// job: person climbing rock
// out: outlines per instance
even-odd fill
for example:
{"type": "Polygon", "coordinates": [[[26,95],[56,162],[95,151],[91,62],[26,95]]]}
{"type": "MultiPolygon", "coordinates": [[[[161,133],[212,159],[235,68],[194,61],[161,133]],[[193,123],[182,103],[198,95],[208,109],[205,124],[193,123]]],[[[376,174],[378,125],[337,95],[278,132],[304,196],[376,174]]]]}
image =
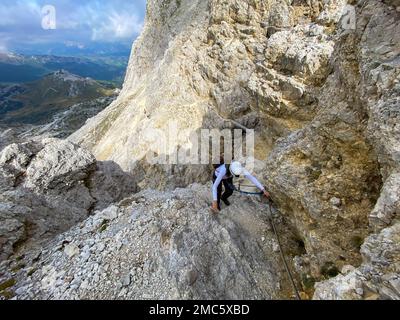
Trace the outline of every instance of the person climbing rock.
{"type": "Polygon", "coordinates": [[[260,189],[267,198],[271,196],[266,190],[264,186],[242,166],[240,162],[232,162],[230,165],[225,163],[224,159],[221,157],[220,163],[214,165],[213,183],[212,192],[213,197],[212,210],[215,212],[219,212],[221,209],[220,204],[221,200],[228,206],[230,205],[229,198],[233,193],[233,177],[236,176],[236,177],[243,176],[253,183],[256,187],[260,189]],[[222,186],[224,186],[224,192],[222,195],[222,186]]]}

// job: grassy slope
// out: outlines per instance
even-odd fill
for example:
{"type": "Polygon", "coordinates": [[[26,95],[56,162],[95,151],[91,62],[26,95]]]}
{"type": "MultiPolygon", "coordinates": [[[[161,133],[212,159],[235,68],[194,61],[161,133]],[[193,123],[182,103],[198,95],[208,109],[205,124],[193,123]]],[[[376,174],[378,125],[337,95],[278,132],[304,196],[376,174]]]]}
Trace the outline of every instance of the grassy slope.
{"type": "Polygon", "coordinates": [[[27,57],[14,61],[0,61],[0,82],[5,83],[24,83],[38,80],[49,73],[63,69],[83,77],[89,77],[97,80],[112,81],[117,82],[121,84],[123,80],[128,60],[128,57],[110,57],[106,58],[92,57],[73,58],[63,57],[55,57],[39,56],[37,57],[27,57]]]}
{"type": "Polygon", "coordinates": [[[9,107],[7,113],[0,114],[0,120],[6,123],[41,124],[45,124],[51,120],[52,116],[67,109],[73,105],[79,103],[93,100],[97,98],[112,95],[114,91],[112,87],[108,86],[104,86],[97,82],[90,83],[88,82],[75,82],[78,91],[76,96],[70,94],[72,83],[68,81],[56,80],[52,76],[47,76],[41,80],[26,84],[27,90],[23,93],[12,98],[16,103],[17,107],[13,108],[9,107]]]}

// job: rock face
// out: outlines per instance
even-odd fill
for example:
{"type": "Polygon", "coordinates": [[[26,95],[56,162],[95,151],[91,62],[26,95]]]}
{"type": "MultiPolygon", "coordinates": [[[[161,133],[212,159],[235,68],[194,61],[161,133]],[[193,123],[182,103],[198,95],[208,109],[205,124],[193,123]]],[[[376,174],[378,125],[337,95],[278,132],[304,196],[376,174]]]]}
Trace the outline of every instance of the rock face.
{"type": "MultiPolygon", "coordinates": [[[[358,69],[360,74],[360,81],[356,89],[361,97],[360,102],[366,113],[366,129],[363,134],[371,144],[377,157],[380,173],[383,183],[378,200],[372,211],[367,212],[370,230],[377,233],[370,236],[361,247],[362,263],[358,269],[346,275],[318,285],[315,297],[319,299],[399,299],[398,275],[400,271],[398,267],[399,257],[399,230],[398,217],[400,200],[399,183],[399,152],[400,131],[397,124],[399,117],[399,57],[400,49],[398,41],[400,27],[399,12],[380,2],[359,2],[364,6],[358,11],[357,38],[358,69]]],[[[396,5],[393,1],[386,1],[387,4],[396,5]]]]}
{"type": "Polygon", "coordinates": [[[0,243],[3,260],[33,237],[50,237],[75,225],[72,229],[46,244],[42,252],[24,250],[23,264],[8,259],[0,267],[0,282],[9,284],[17,298],[143,299],[147,298],[264,299],[291,297],[279,257],[279,248],[267,223],[266,205],[240,196],[216,218],[209,214],[210,189],[199,185],[188,186],[194,181],[200,183],[210,180],[209,169],[199,165],[151,165],[145,158],[163,138],[168,139],[171,147],[157,152],[163,156],[173,157],[179,149],[190,150],[192,134],[203,128],[226,128],[245,127],[255,130],[257,171],[263,177],[280,212],[279,221],[285,249],[301,290],[317,299],[400,299],[399,289],[400,131],[399,123],[400,71],[400,15],[397,1],[359,0],[348,6],[346,1],[232,0],[149,0],[143,33],[134,45],[123,90],[116,101],[68,139],[73,142],[51,140],[8,146],[0,155],[1,202],[0,211],[0,243]],[[173,120],[181,130],[178,134],[167,133],[173,120]],[[149,190],[133,195],[137,186],[149,190]],[[133,179],[119,170],[119,166],[133,175],[133,179]],[[158,129],[158,136],[147,134],[158,129]],[[158,191],[183,187],[174,191],[158,191]]]}
{"type": "Polygon", "coordinates": [[[314,298],[320,300],[344,299],[348,300],[375,299],[389,299],[398,300],[400,296],[400,280],[399,276],[400,272],[399,264],[400,258],[400,223],[385,229],[379,234],[373,235],[367,238],[361,249],[364,262],[358,269],[354,270],[347,274],[342,274],[335,278],[325,282],[317,284],[314,298]]]}
{"type": "Polygon", "coordinates": [[[46,139],[40,142],[31,142],[19,144],[13,144],[5,148],[0,154],[0,219],[1,223],[0,232],[0,260],[6,259],[13,253],[26,246],[37,245],[66,230],[88,217],[94,210],[104,208],[137,190],[136,182],[113,163],[98,163],[91,153],[70,142],[53,139],[46,139]]]}
{"type": "MultiPolygon", "coordinates": [[[[371,232],[377,233],[396,224],[399,208],[399,86],[400,20],[397,1],[330,1],[292,1],[280,0],[258,1],[190,1],[150,0],[144,31],[134,45],[123,90],[118,99],[108,108],[69,139],[90,148],[98,159],[116,161],[123,169],[140,174],[140,185],[160,189],[186,185],[193,181],[202,182],[209,178],[204,167],[188,166],[177,169],[172,166],[149,167],[143,158],[152,148],[144,133],[151,128],[167,130],[169,121],[174,120],[187,131],[169,139],[174,146],[187,149],[190,133],[203,128],[230,128],[228,119],[256,131],[256,158],[264,163],[264,177],[278,207],[296,229],[305,246],[306,254],[297,257],[298,274],[305,279],[323,280],[335,276],[346,265],[361,266],[369,253],[360,254],[360,246],[371,232]]],[[[328,292],[321,294],[321,285],[317,296],[339,297],[328,292]]],[[[379,298],[380,289],[373,287],[379,298]]]]}
{"type": "MultiPolygon", "coordinates": [[[[16,284],[13,288],[17,299],[242,299],[256,299],[289,298],[292,293],[286,278],[279,254],[273,251],[273,235],[265,210],[265,204],[247,197],[239,197],[238,201],[219,216],[211,215],[209,211],[209,187],[194,185],[188,188],[164,193],[148,190],[137,194],[96,214],[57,238],[42,250],[39,257],[34,252],[24,258],[25,268],[15,273],[4,272],[2,279],[14,277],[16,284]]],[[[284,224],[280,224],[280,231],[284,232],[290,240],[293,234],[284,224]]]]}

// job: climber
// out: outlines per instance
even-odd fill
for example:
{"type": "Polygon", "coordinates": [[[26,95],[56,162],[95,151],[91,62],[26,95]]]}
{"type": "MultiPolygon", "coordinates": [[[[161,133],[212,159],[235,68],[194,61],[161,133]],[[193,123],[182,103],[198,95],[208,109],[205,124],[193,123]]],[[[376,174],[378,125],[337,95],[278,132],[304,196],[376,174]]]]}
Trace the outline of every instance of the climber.
{"type": "Polygon", "coordinates": [[[221,163],[213,165],[215,170],[213,176],[213,183],[212,192],[213,198],[212,209],[215,213],[221,211],[220,204],[221,199],[227,206],[231,205],[228,199],[233,193],[233,177],[236,176],[236,177],[243,176],[253,183],[254,185],[262,191],[265,197],[270,198],[270,195],[257,179],[250,174],[240,163],[236,161],[229,165],[224,163],[225,162],[222,156],[220,162],[221,163]],[[224,185],[224,192],[222,195],[222,185],[224,185]]]}

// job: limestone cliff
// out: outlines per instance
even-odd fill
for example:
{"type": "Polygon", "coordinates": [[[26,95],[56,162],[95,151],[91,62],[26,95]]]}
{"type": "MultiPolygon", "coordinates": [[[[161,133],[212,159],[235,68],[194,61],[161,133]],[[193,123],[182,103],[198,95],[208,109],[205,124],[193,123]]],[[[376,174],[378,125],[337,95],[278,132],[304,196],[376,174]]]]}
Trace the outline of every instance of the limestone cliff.
{"type": "Polygon", "coordinates": [[[295,280],[304,298],[327,299],[400,299],[399,279],[400,143],[400,1],[286,0],[149,0],[144,30],[134,45],[123,89],[117,100],[66,141],[49,140],[9,146],[0,153],[1,199],[5,204],[0,207],[0,244],[6,253],[1,256],[0,277],[0,294],[22,299],[97,298],[191,298],[196,299],[243,298],[256,299],[291,298],[293,293],[281,263],[275,237],[269,224],[266,204],[252,198],[239,196],[215,218],[208,211],[210,198],[208,166],[192,165],[150,165],[145,156],[154,150],[146,132],[150,129],[168,130],[170,121],[175,120],[183,130],[179,135],[167,137],[175,146],[165,154],[172,157],[177,148],[190,149],[190,135],[202,128],[248,128],[256,131],[256,172],[266,183],[276,206],[273,212],[295,280]],[[35,245],[37,235],[48,235],[37,251],[35,245]],[[121,172],[118,165],[131,174],[121,172]]]}
{"type": "MultiPolygon", "coordinates": [[[[125,169],[135,173],[142,187],[164,188],[186,185],[194,181],[203,182],[208,179],[202,167],[149,167],[143,160],[149,149],[149,143],[142,134],[147,127],[166,128],[169,120],[175,119],[188,133],[175,138],[174,144],[187,147],[190,132],[203,128],[232,127],[230,119],[257,131],[256,156],[263,164],[262,172],[276,204],[298,233],[307,253],[295,259],[295,265],[305,284],[334,276],[347,265],[359,266],[362,262],[360,246],[371,232],[379,232],[395,223],[400,204],[399,165],[399,82],[400,24],[399,1],[347,1],[231,0],[224,1],[208,0],[149,0],[146,21],[142,36],[134,44],[122,95],[112,105],[70,138],[92,150],[97,158],[114,160],[125,169]],[[355,21],[347,20],[343,13],[353,14],[355,21]]],[[[379,286],[372,289],[380,296],[379,286]]]]}

